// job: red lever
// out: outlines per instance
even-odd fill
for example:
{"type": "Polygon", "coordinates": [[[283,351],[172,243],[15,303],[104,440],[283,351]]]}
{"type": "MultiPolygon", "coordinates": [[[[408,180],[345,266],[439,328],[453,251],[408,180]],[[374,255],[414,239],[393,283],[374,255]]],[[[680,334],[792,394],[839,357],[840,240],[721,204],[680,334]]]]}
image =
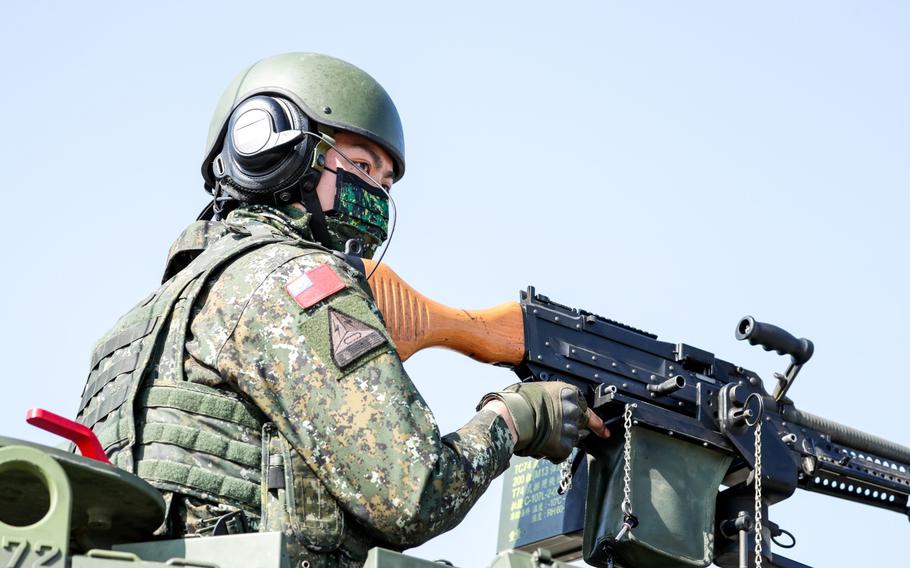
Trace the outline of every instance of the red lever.
{"type": "Polygon", "coordinates": [[[26,422],[32,425],[67,439],[75,443],[84,457],[110,464],[110,462],[94,432],[83,425],[46,410],[38,408],[33,408],[26,411],[26,422]]]}

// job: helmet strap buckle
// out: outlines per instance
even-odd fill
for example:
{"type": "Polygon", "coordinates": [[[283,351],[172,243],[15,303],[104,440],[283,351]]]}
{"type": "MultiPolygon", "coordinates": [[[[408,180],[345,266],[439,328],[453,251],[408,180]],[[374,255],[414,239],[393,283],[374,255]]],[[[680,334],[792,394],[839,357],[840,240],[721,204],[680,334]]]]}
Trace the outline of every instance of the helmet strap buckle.
{"type": "Polygon", "coordinates": [[[329,234],[324,213],[315,188],[322,171],[311,170],[293,187],[280,191],[275,194],[276,205],[287,205],[296,201],[300,202],[310,215],[309,226],[314,239],[327,248],[331,248],[332,240],[329,234]],[[286,193],[290,200],[284,202],[282,198],[286,193]]]}
{"type": "Polygon", "coordinates": [[[220,221],[226,217],[226,213],[234,208],[228,204],[236,200],[224,190],[220,181],[215,183],[215,187],[210,189],[209,192],[212,197],[212,201],[208,207],[201,213],[198,219],[204,219],[207,215],[211,211],[211,220],[215,222],[220,221]]]}
{"type": "Polygon", "coordinates": [[[313,148],[311,160],[309,168],[310,172],[314,170],[320,172],[324,169],[326,161],[326,156],[329,150],[334,147],[336,143],[334,137],[335,131],[321,125],[317,125],[316,130],[320,138],[313,148]]]}

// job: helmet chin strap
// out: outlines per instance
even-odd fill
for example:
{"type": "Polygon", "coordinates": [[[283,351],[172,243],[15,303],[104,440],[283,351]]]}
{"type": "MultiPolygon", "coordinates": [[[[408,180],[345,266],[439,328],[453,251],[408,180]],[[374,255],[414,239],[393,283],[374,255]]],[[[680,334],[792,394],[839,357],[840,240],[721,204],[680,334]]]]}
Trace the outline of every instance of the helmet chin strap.
{"type": "Polygon", "coordinates": [[[332,241],[328,232],[325,214],[323,210],[316,191],[316,186],[318,183],[318,177],[316,183],[308,184],[302,179],[299,183],[299,189],[300,201],[303,205],[310,215],[309,226],[313,236],[318,242],[327,248],[331,248],[332,241]]]}
{"type": "Polygon", "coordinates": [[[212,196],[212,199],[200,213],[196,220],[212,221],[216,222],[221,220],[226,216],[226,212],[230,212],[236,205],[236,200],[225,192],[221,186],[220,182],[216,182],[214,188],[204,187],[204,190],[212,196]]]}
{"type": "MultiPolygon", "coordinates": [[[[317,127],[317,132],[305,131],[301,133],[303,137],[313,137],[319,139],[318,144],[314,147],[310,165],[306,172],[296,184],[297,196],[300,202],[310,215],[309,226],[314,239],[326,248],[332,249],[332,240],[328,230],[325,215],[316,190],[323,173],[327,148],[335,148],[334,140],[330,132],[324,132],[321,127],[317,127]]],[[[295,202],[292,196],[282,196],[282,192],[278,192],[275,197],[277,205],[287,205],[295,202]]]]}

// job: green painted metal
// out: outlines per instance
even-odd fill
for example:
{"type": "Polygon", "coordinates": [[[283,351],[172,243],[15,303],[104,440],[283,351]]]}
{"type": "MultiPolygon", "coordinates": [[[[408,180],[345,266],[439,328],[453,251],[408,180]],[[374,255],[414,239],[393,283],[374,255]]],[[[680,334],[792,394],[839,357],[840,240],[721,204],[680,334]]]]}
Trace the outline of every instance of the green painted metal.
{"type": "Polygon", "coordinates": [[[498,555],[491,564],[489,568],[571,568],[572,565],[555,559],[547,549],[540,548],[531,553],[517,550],[503,552],[498,555]]]}
{"type": "Polygon", "coordinates": [[[397,552],[377,547],[370,550],[366,561],[363,568],[439,568],[446,565],[440,563],[409,556],[397,552]]]}
{"type": "Polygon", "coordinates": [[[9,446],[0,448],[0,483],[6,490],[2,492],[0,508],[0,562],[12,567],[37,565],[55,567],[65,565],[69,547],[70,517],[72,506],[72,493],[69,481],[62,467],[50,456],[38,449],[24,446],[9,446]],[[23,502],[27,505],[23,508],[15,504],[23,502]]]}
{"type": "MultiPolygon", "coordinates": [[[[107,548],[114,543],[150,539],[153,532],[164,520],[165,504],[159,492],[140,478],[116,467],[69,452],[15,439],[0,437],[0,448],[24,447],[50,459],[62,468],[72,490],[70,522],[72,526],[68,529],[79,534],[84,549],[96,547],[107,548]]],[[[5,480],[0,476],[0,493],[6,497],[0,499],[0,519],[4,515],[23,515],[27,518],[32,507],[27,505],[40,498],[41,491],[23,490],[11,480],[5,480]],[[16,492],[10,493],[11,484],[16,492]],[[14,500],[10,495],[19,495],[14,500]]]]}
{"type": "MultiPolygon", "coordinates": [[[[174,565],[172,564],[141,560],[138,556],[132,554],[107,550],[95,549],[89,551],[87,554],[74,556],[71,560],[70,568],[162,568],[174,565]]],[[[221,567],[210,566],[207,568],[219,568],[221,567]]]]}
{"type": "Polygon", "coordinates": [[[215,564],[220,568],[290,568],[286,552],[286,546],[283,533],[278,532],[267,532],[201,538],[177,539],[115,545],[113,550],[132,553],[146,561],[165,562],[175,558],[185,559],[192,562],[207,562],[215,564]]]}

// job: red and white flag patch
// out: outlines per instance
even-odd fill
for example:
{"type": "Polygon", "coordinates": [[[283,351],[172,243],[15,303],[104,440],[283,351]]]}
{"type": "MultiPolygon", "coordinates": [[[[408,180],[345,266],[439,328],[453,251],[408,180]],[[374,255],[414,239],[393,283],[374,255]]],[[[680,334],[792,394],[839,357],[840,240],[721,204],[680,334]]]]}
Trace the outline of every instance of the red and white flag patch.
{"type": "Polygon", "coordinates": [[[307,271],[302,275],[287,284],[286,289],[290,295],[301,308],[308,308],[341,290],[345,287],[341,279],[329,265],[325,263],[317,267],[307,271]]]}

